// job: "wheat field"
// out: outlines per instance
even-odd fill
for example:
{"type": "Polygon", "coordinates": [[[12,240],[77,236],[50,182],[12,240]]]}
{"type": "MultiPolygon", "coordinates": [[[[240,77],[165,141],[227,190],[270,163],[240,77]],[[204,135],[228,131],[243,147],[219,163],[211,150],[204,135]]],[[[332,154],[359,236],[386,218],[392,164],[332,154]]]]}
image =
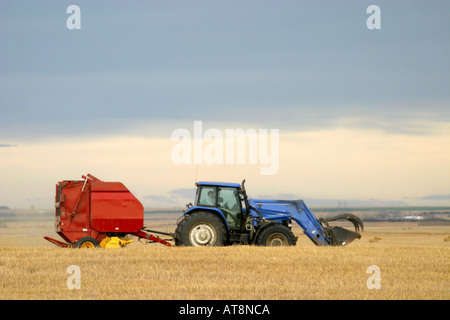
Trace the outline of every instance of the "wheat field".
{"type": "Polygon", "coordinates": [[[59,248],[43,241],[30,242],[30,237],[0,237],[0,299],[122,299],[129,300],[144,299],[219,300],[334,299],[450,299],[449,261],[450,255],[449,227],[386,228],[373,226],[367,228],[362,239],[344,247],[316,247],[301,233],[296,247],[271,247],[239,246],[206,248],[167,247],[157,244],[143,244],[135,241],[125,248],[113,249],[73,249],[59,248]],[[71,264],[80,268],[80,289],[69,289],[67,283],[71,274],[66,271],[71,264]],[[370,288],[372,272],[367,269],[374,265],[379,268],[379,289],[370,288]],[[21,241],[29,245],[20,245],[21,241]]]}

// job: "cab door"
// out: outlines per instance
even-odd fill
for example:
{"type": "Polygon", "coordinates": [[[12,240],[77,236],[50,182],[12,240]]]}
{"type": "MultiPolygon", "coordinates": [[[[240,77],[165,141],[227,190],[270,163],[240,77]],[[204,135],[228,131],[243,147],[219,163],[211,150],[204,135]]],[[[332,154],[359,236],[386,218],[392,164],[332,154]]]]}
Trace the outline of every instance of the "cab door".
{"type": "Polygon", "coordinates": [[[217,206],[224,214],[226,218],[229,225],[230,229],[235,230],[240,230],[242,225],[242,210],[240,198],[238,193],[238,189],[233,187],[219,187],[218,189],[217,206]]]}

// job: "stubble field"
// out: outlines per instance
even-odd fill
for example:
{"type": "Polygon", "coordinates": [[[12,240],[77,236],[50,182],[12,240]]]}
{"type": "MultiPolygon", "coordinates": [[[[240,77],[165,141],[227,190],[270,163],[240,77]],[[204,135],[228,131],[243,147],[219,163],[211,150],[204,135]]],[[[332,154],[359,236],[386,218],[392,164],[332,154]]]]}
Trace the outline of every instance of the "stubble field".
{"type": "MultiPolygon", "coordinates": [[[[0,231],[0,299],[180,299],[184,300],[217,299],[237,300],[309,299],[450,299],[449,261],[450,255],[450,226],[418,226],[414,223],[368,224],[362,238],[345,247],[316,247],[302,234],[300,229],[294,229],[294,233],[300,237],[296,247],[272,247],[238,246],[215,248],[164,247],[158,244],[143,244],[135,239],[127,248],[113,249],[66,249],[56,247],[42,239],[43,234],[56,237],[51,224],[36,222],[17,221],[4,224],[0,231]],[[71,265],[78,266],[80,273],[80,289],[69,289],[72,275],[66,271],[71,265]],[[374,273],[370,266],[376,266],[379,271],[374,273]]],[[[159,221],[156,226],[161,231],[172,230],[174,221],[159,221]]]]}

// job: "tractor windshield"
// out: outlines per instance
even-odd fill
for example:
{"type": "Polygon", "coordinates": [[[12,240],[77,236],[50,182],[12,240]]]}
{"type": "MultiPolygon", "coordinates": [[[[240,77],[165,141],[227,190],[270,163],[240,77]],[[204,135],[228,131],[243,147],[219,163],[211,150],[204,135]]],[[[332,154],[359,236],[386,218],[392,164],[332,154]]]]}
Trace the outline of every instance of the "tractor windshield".
{"type": "Polygon", "coordinates": [[[235,188],[221,187],[220,189],[219,187],[218,207],[227,211],[231,213],[236,214],[241,212],[240,202],[239,198],[237,194],[237,189],[235,188]]]}

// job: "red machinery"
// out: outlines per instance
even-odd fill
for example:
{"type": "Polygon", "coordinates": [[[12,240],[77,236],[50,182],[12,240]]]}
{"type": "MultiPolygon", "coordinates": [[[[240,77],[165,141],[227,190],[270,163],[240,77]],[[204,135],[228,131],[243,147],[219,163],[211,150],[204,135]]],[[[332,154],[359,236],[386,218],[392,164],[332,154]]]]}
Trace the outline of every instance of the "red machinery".
{"type": "Polygon", "coordinates": [[[61,247],[120,247],[132,241],[123,237],[127,235],[133,235],[147,240],[171,246],[168,242],[146,231],[172,236],[172,234],[149,230],[144,228],[144,212],[143,207],[139,200],[120,182],[105,182],[87,173],[87,177],[82,175],[83,180],[66,180],[59,182],[56,186],[55,206],[56,210],[55,231],[67,242],[63,242],[47,237],[43,238],[61,247]]]}

